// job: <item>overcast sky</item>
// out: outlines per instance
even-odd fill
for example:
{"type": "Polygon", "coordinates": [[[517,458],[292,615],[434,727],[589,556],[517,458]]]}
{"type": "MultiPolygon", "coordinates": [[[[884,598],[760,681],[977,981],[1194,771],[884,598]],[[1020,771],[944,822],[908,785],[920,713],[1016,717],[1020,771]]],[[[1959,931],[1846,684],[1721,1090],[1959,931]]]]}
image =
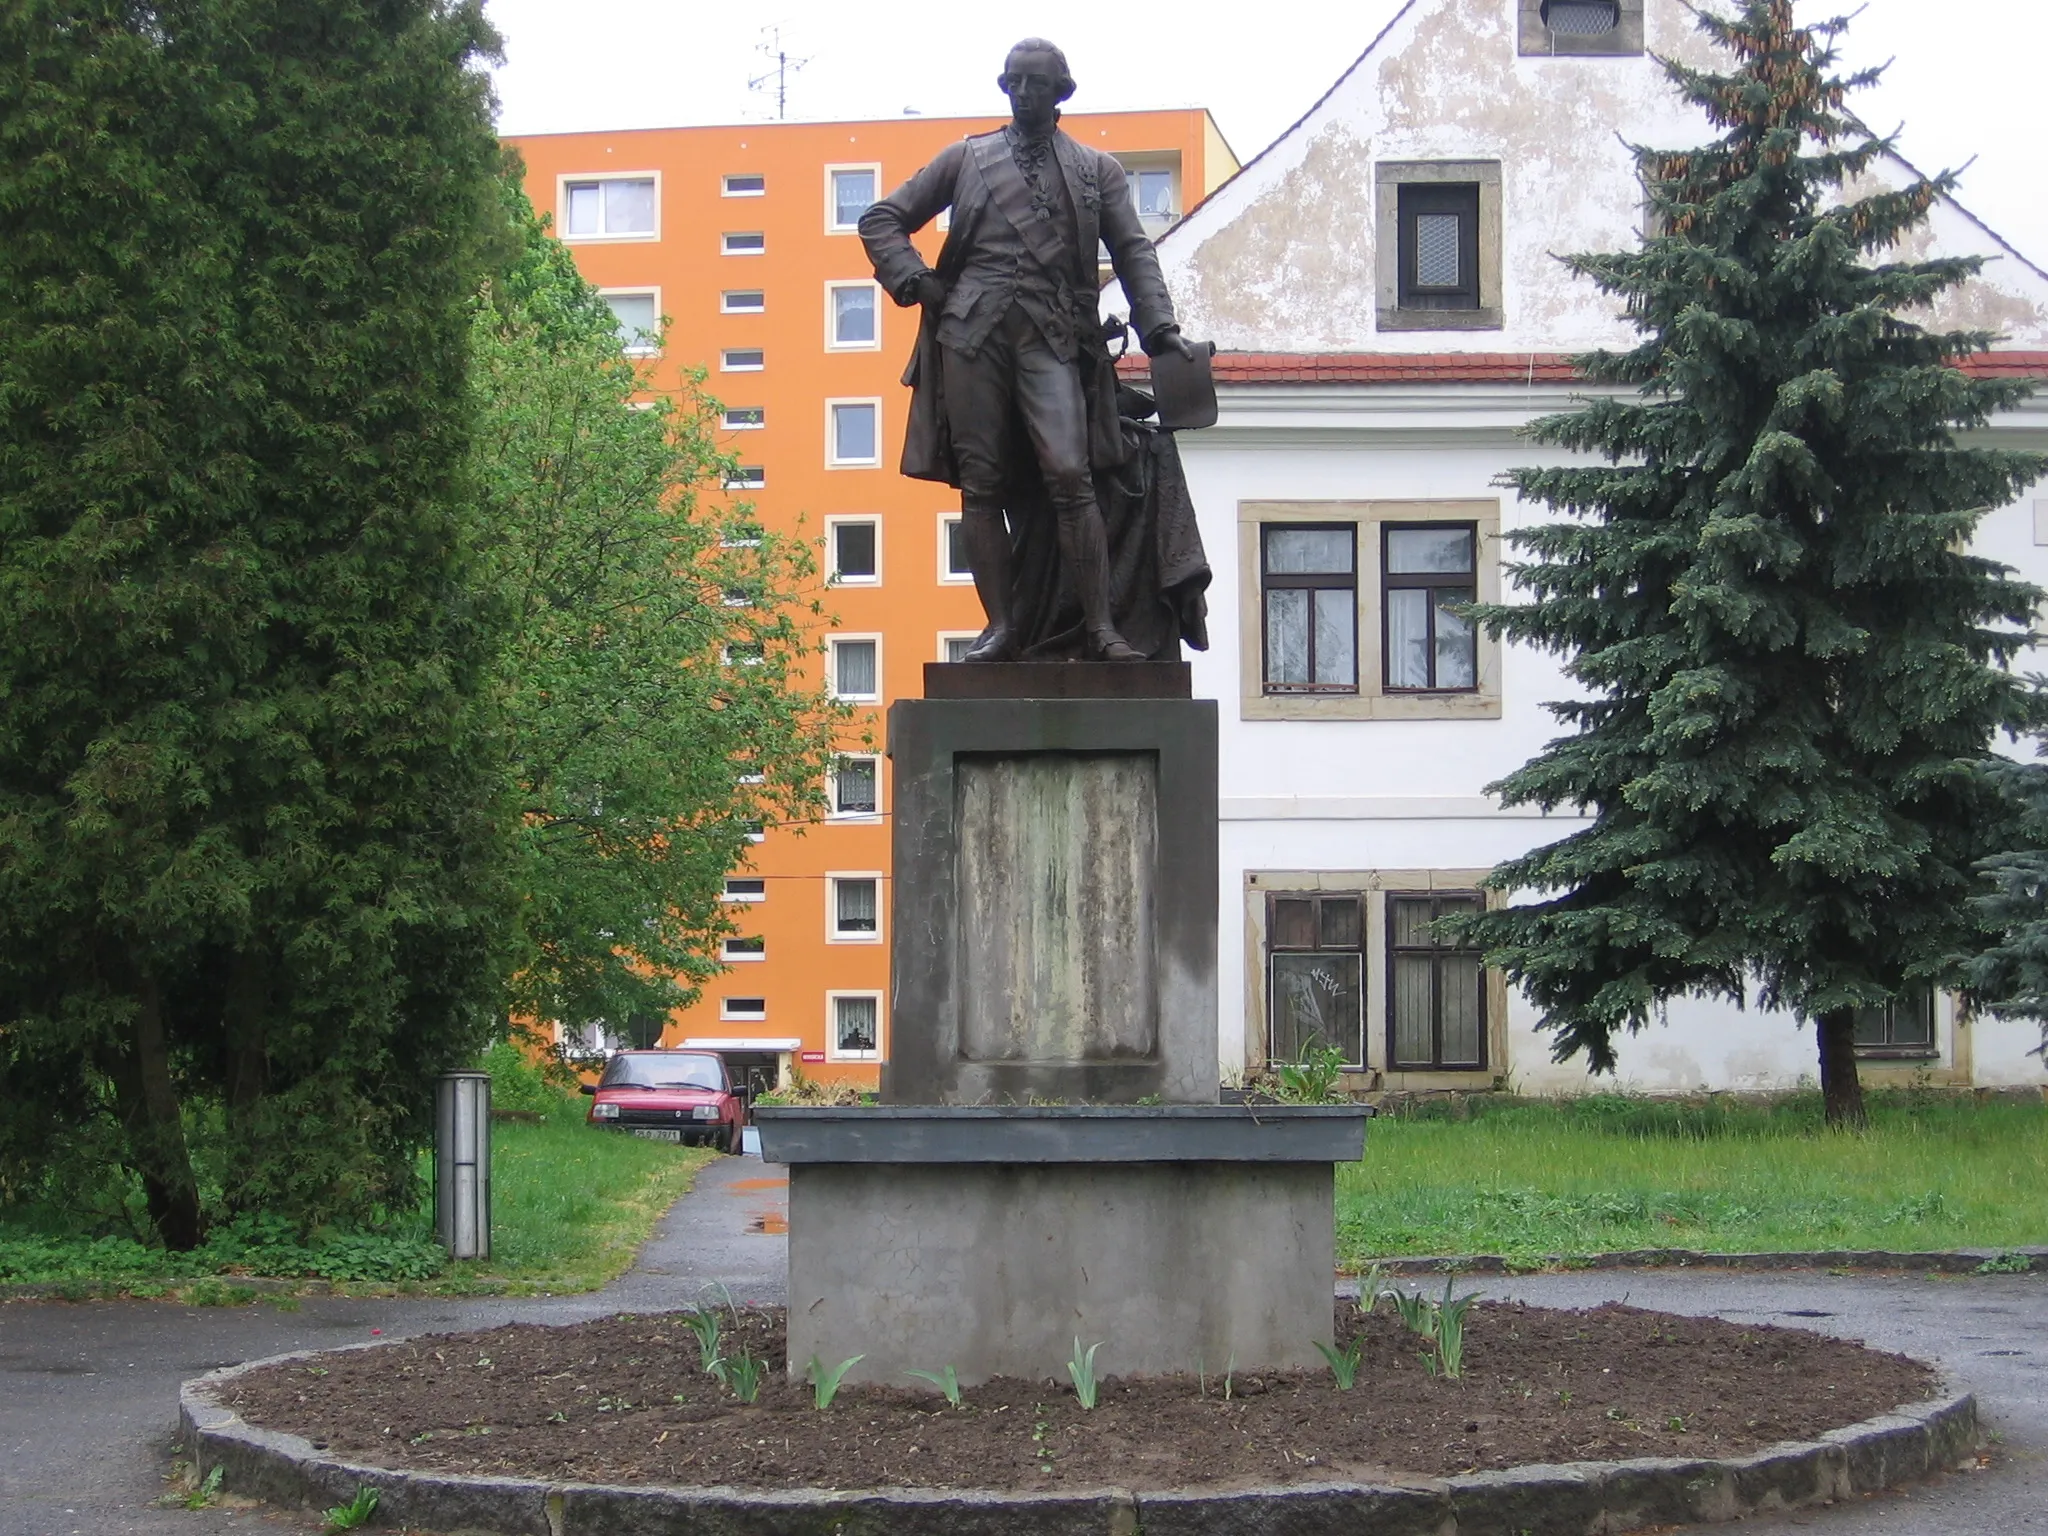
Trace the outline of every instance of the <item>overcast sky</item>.
{"type": "MultiPolygon", "coordinates": [[[[1241,159],[1248,160],[1299,117],[1378,33],[1402,0],[1276,0],[1224,6],[1209,0],[1156,0],[1148,6],[1079,0],[985,1],[767,0],[760,5],[687,0],[489,0],[489,12],[505,40],[506,64],[497,72],[501,130],[509,134],[741,122],[774,117],[773,89],[749,90],[749,80],[771,70],[770,28],[800,67],[787,74],[788,117],[814,119],[991,113],[1004,107],[993,83],[1006,47],[1024,34],[1048,35],[1066,50],[1081,88],[1072,109],[1098,111],[1207,106],[1241,159]]],[[[1853,66],[1894,61],[1886,79],[1855,104],[1875,129],[1904,128],[1901,147],[1924,171],[1976,161],[1965,176],[1961,201],[2036,262],[2048,267],[2048,135],[2041,100],[2041,61],[2048,56],[2048,5],[2039,0],[1866,0],[1844,45],[1853,66]]],[[[1854,0],[1799,0],[1803,17],[1854,10],[1854,0]]]]}

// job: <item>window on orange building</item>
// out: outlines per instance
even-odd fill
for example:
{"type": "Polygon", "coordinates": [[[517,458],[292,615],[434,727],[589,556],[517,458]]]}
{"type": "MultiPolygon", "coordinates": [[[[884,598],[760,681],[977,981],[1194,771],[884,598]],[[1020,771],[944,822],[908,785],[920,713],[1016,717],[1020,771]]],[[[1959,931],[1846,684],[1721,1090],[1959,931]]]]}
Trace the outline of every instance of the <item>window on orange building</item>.
{"type": "Polygon", "coordinates": [[[653,235],[656,231],[656,180],[652,177],[614,177],[599,179],[569,179],[563,183],[565,235],[569,238],[591,238],[653,235]]]}

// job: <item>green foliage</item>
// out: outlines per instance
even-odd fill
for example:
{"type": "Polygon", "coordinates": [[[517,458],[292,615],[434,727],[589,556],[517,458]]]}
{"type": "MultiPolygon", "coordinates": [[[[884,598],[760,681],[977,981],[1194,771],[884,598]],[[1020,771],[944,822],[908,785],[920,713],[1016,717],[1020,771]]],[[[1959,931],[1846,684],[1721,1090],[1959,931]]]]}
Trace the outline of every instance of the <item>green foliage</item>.
{"type": "Polygon", "coordinates": [[[1095,1355],[1100,1346],[1100,1341],[1087,1347],[1084,1351],[1076,1335],[1072,1355],[1066,1367],[1074,1387],[1078,1403],[1084,1409],[1092,1409],[1096,1404],[1099,1384],[1095,1372],[1095,1355]]]}
{"type": "Polygon", "coordinates": [[[2024,1253],[2007,1252],[1986,1260],[1977,1266],[1975,1273],[1982,1275],[2017,1274],[2030,1273],[2035,1265],[2032,1257],[2024,1253]]]}
{"type": "Polygon", "coordinates": [[[1606,461],[1517,470],[1504,478],[1522,497],[1563,514],[1516,532],[1513,576],[1530,601],[1477,610],[1491,632],[1561,655],[1583,698],[1549,706],[1572,731],[1494,787],[1507,803],[1589,811],[1590,827],[1499,867],[1488,884],[1539,899],[1452,922],[1537,1003],[1560,1060],[1583,1053],[1594,1071],[1612,1070],[1616,1032],[1643,1029],[1677,996],[1747,997],[1824,1024],[1823,1083],[1854,1096],[1851,1017],[1944,973],[1972,937],[1973,864],[2002,845],[2000,800],[1974,769],[1997,729],[2024,727],[2034,706],[2004,663],[2026,644],[2039,591],[1966,549],[1983,509],[2005,504],[2048,468],[2039,456],[1957,447],[1955,437],[2023,398],[2022,383],[1969,377],[1954,365],[1992,341],[1982,332],[1932,333],[1904,318],[1978,271],[1977,258],[1877,262],[1921,226],[1950,177],[1857,196],[1853,187],[1887,152],[1842,107],[1871,77],[1833,74],[1835,24],[1797,29],[1789,0],[1747,0],[1729,20],[1703,10],[1698,25],[1734,59],[1725,75],[1666,64],[1673,82],[1723,133],[1697,150],[1637,152],[1662,234],[1629,251],[1569,257],[1569,265],[1618,301],[1641,335],[1637,346],[1577,360],[1592,383],[1631,391],[1534,424],[1537,443],[1606,461]]]}
{"type": "MultiPolygon", "coordinates": [[[[764,1362],[744,1347],[737,1358],[719,1358],[712,1363],[711,1372],[722,1384],[731,1390],[742,1404],[754,1404],[759,1394],[764,1362]]],[[[829,1395],[824,1403],[818,1404],[821,1408],[829,1403],[829,1395]]]]}
{"type": "Polygon", "coordinates": [[[350,1531],[366,1527],[376,1513],[380,1498],[378,1490],[366,1485],[359,1485],[355,1495],[346,1503],[328,1508],[323,1513],[328,1532],[350,1531]]]}
{"type": "Polygon", "coordinates": [[[928,1382],[938,1388],[948,1403],[956,1409],[962,1406],[961,1391],[955,1366],[948,1364],[938,1372],[915,1369],[908,1369],[905,1374],[928,1382]]]}
{"type": "Polygon", "coordinates": [[[1354,1340],[1350,1346],[1341,1352],[1316,1340],[1315,1346],[1325,1359],[1331,1369],[1339,1390],[1348,1391],[1353,1388],[1362,1353],[1362,1340],[1354,1340]]]}
{"type": "Polygon", "coordinates": [[[814,1407],[819,1411],[829,1409],[845,1373],[865,1355],[858,1355],[846,1359],[831,1367],[825,1367],[817,1356],[813,1355],[807,1363],[806,1378],[814,1387],[814,1407]]]}
{"type": "Polygon", "coordinates": [[[1287,1103],[1300,1104],[1323,1104],[1347,1102],[1346,1097],[1336,1091],[1345,1057],[1344,1049],[1330,1044],[1304,1046],[1300,1062],[1282,1063],[1275,1068],[1279,1084],[1278,1098],[1287,1103]]]}
{"type": "Polygon", "coordinates": [[[2048,1059],[2048,764],[1993,761],[1985,766],[1986,777],[2004,794],[2013,811],[2008,850],[1983,861],[1979,867],[1991,889],[1977,897],[1975,906],[1990,939],[1964,972],[1971,990],[1989,1012],[2038,1021],[2042,1040],[2035,1053],[2048,1059]]]}
{"type": "Polygon", "coordinates": [[[210,1507],[217,1501],[224,1475],[224,1465],[216,1463],[183,1500],[183,1507],[188,1510],[195,1511],[210,1507]]]}
{"type": "Polygon", "coordinates": [[[477,1062],[478,1068],[491,1074],[491,1108],[545,1116],[559,1111],[562,1105],[574,1095],[574,1074],[552,1050],[538,1062],[524,1048],[510,1040],[499,1040],[486,1050],[477,1062]]]}
{"type": "Polygon", "coordinates": [[[521,951],[509,1008],[515,1016],[653,1026],[718,968],[718,939],[731,930],[722,881],[748,855],[748,824],[801,822],[819,815],[834,726],[844,713],[795,673],[819,614],[807,546],[768,531],[714,493],[732,467],[714,444],[718,410],[691,376],[678,394],[639,399],[647,382],[620,350],[611,313],[534,215],[509,168],[501,189],[520,246],[476,313],[470,391],[479,421],[473,470],[490,539],[484,553],[488,583],[512,608],[501,661],[520,814],[521,951]]]}
{"type": "Polygon", "coordinates": [[[469,547],[467,352],[497,154],[479,56],[495,44],[477,6],[431,0],[21,0],[0,13],[0,197],[9,228],[0,246],[0,1043],[10,1164],[29,1171],[64,1153],[63,1115],[105,1115],[163,1241],[190,1249],[205,1227],[182,1108],[197,1099],[218,1109],[226,1208],[285,1210],[310,1227],[408,1202],[436,1072],[468,1061],[483,1040],[510,913],[492,611],[476,591],[469,547]]]}
{"type": "Polygon", "coordinates": [[[684,1320],[695,1336],[700,1346],[700,1368],[707,1374],[716,1374],[716,1365],[722,1357],[721,1342],[722,1325],[716,1312],[708,1308],[698,1308],[683,1312],[684,1320]]]}

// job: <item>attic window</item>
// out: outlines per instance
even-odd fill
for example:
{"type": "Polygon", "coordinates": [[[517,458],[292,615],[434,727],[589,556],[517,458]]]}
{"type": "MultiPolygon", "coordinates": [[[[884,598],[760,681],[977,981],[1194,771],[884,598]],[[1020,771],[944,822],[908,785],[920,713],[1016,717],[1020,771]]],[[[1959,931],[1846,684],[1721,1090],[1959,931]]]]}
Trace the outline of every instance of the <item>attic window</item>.
{"type": "Polygon", "coordinates": [[[1518,0],[1519,24],[1518,50],[1524,56],[1607,56],[1641,55],[1644,50],[1644,0],[1518,0]]]}
{"type": "Polygon", "coordinates": [[[1617,29],[1621,21],[1619,0],[1544,0],[1541,12],[1544,23],[1555,33],[1566,36],[1585,37],[1597,36],[1617,29]]]}

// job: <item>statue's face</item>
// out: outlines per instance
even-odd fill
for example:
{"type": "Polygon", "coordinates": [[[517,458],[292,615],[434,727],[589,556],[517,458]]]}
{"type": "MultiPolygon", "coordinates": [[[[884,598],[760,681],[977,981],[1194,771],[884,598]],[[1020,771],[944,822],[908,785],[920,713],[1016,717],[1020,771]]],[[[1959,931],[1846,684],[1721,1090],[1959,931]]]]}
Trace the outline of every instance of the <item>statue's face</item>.
{"type": "Polygon", "coordinates": [[[1049,127],[1054,121],[1055,110],[1063,97],[1061,68],[1054,55],[1042,50],[1024,50],[1012,54],[998,83],[1010,99],[1015,121],[1024,128],[1037,129],[1049,127]]]}

